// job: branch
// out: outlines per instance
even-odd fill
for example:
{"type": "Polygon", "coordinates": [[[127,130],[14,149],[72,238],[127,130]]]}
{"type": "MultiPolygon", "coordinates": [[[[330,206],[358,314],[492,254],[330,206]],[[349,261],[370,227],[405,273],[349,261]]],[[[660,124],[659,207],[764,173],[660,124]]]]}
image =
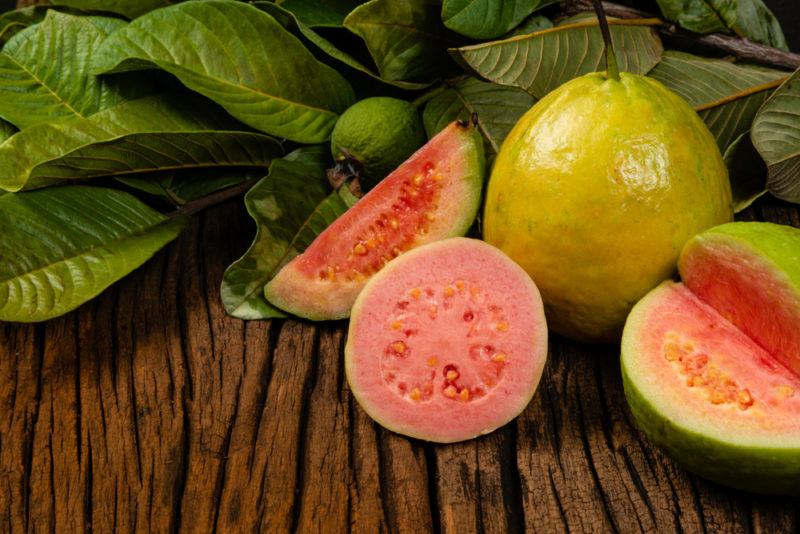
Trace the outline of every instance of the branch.
{"type": "MultiPolygon", "coordinates": [[[[751,60],[759,63],[795,69],[800,68],[800,55],[753,42],[746,39],[719,33],[715,33],[704,35],[687,31],[667,22],[655,29],[664,36],[688,38],[698,43],[709,46],[733,55],[741,59],[751,60]]],[[[648,18],[652,15],[637,9],[609,2],[602,2],[607,15],[623,18],[648,18]]],[[[592,0],[561,0],[561,6],[566,12],[573,13],[593,10],[592,0]]]]}
{"type": "Polygon", "coordinates": [[[256,179],[252,179],[242,183],[211,194],[193,201],[188,202],[175,210],[167,214],[168,217],[173,218],[181,216],[190,216],[204,210],[215,206],[244,194],[252,188],[261,178],[256,179]]]}

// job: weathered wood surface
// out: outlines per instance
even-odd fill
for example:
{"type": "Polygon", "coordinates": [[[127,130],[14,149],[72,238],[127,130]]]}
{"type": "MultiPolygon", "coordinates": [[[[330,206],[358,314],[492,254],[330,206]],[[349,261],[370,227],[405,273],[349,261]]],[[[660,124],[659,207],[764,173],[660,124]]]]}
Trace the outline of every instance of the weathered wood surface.
{"type": "MultiPolygon", "coordinates": [[[[622,395],[616,346],[584,346],[552,335],[550,357],[539,392],[521,417],[494,434],[463,444],[436,446],[406,439],[377,427],[355,404],[341,370],[345,323],[313,324],[294,320],[247,323],[224,316],[217,289],[225,266],[247,247],[252,230],[238,201],[200,215],[182,238],[133,275],[73,314],[41,325],[0,325],[0,532],[414,532],[622,532],[651,531],[787,533],[798,529],[800,499],[758,496],[726,489],[686,473],[653,447],[634,427],[622,395]]],[[[798,210],[772,202],[749,211],[745,218],[764,218],[800,227],[798,210]]]]}

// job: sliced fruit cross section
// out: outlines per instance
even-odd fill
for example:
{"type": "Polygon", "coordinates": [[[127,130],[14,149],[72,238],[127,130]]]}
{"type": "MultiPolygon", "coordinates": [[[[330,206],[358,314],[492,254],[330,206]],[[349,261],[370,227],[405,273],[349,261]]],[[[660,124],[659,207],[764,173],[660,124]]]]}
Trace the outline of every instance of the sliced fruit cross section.
{"type": "Polygon", "coordinates": [[[800,307],[800,230],[766,223],[732,223],[709,230],[692,239],[682,251],[679,269],[684,283],[665,282],[637,304],[627,321],[622,342],[622,370],[626,396],[635,417],[647,436],[691,470],[720,483],[754,491],[800,495],[800,307]]]}
{"type": "Polygon", "coordinates": [[[397,256],[419,245],[445,238],[464,234],[474,219],[479,205],[484,166],[481,142],[472,125],[456,122],[442,131],[381,182],[328,228],[300,255],[284,266],[265,288],[265,297],[275,305],[293,314],[315,320],[336,319],[347,317],[355,299],[368,279],[397,256]]]}
{"type": "Polygon", "coordinates": [[[537,387],[546,357],[547,331],[539,292],[525,272],[497,249],[480,241],[463,238],[453,238],[421,247],[392,262],[369,282],[354,306],[345,354],[345,366],[351,389],[359,403],[371,417],[389,429],[417,438],[440,442],[461,441],[489,432],[508,422],[525,408],[537,387]]]}

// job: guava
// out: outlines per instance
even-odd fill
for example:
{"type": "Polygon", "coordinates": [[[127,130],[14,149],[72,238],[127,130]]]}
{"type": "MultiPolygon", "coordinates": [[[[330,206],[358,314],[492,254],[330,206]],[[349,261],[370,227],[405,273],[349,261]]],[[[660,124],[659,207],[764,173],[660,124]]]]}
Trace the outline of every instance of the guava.
{"type": "Polygon", "coordinates": [[[550,329],[581,341],[617,341],[629,310],[648,291],[672,275],[683,244],[700,231],[732,219],[731,191],[727,171],[716,142],[704,123],[685,101],[652,78],[623,73],[619,80],[607,79],[604,73],[591,73],[567,82],[541,99],[519,120],[501,146],[488,184],[483,223],[484,238],[518,262],[533,277],[542,293],[550,329]]]}
{"type": "Polygon", "coordinates": [[[763,493],[800,495],[800,230],[768,223],[738,222],[719,226],[702,233],[685,244],[678,266],[683,283],[663,282],[634,307],[623,330],[621,366],[626,397],[638,425],[653,442],[695,473],[725,485],[763,493]]]}
{"type": "Polygon", "coordinates": [[[523,270],[499,250],[479,240],[463,238],[452,238],[420,247],[391,262],[368,283],[354,304],[345,351],[345,369],[350,388],[361,407],[377,422],[390,430],[419,439],[438,442],[456,442],[485,434],[507,423],[524,410],[537,388],[547,356],[547,331],[541,299],[535,284],[523,270]]]}
{"type": "Polygon", "coordinates": [[[484,159],[482,142],[474,124],[455,122],[439,133],[320,234],[304,252],[288,262],[264,288],[265,297],[274,305],[290,313],[313,320],[339,319],[348,317],[355,298],[369,278],[400,254],[417,246],[449,237],[464,235],[471,225],[479,207],[484,171],[484,159]]]}
{"type": "Polygon", "coordinates": [[[422,119],[417,109],[409,102],[389,97],[372,97],[360,101],[348,108],[340,117],[336,123],[331,136],[331,150],[337,164],[356,170],[362,190],[369,190],[426,142],[426,136],[422,119]]]}

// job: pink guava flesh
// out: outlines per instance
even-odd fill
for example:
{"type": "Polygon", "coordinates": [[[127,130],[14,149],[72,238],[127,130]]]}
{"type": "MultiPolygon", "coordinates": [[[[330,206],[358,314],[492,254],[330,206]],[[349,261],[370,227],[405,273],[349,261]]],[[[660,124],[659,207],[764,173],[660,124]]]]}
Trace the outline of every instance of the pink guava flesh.
{"type": "Polygon", "coordinates": [[[290,313],[316,320],[347,318],[355,299],[369,278],[400,254],[422,244],[466,233],[477,213],[484,170],[482,148],[474,127],[456,122],[445,128],[320,234],[306,250],[281,269],[265,288],[265,295],[271,303],[290,313]]]}
{"type": "Polygon", "coordinates": [[[510,421],[525,408],[535,391],[541,376],[547,353],[547,332],[540,295],[534,283],[522,269],[494,247],[478,240],[453,238],[420,247],[393,261],[369,282],[357,300],[353,309],[345,355],[347,377],[354,395],[364,410],[375,420],[391,430],[420,439],[439,442],[455,442],[487,433],[510,421]]]}
{"type": "MultiPolygon", "coordinates": [[[[663,416],[674,424],[746,446],[778,446],[797,442],[800,431],[800,378],[780,360],[682,284],[668,282],[656,289],[639,304],[623,342],[623,354],[641,354],[634,366],[623,361],[625,371],[636,387],[663,416]]],[[[724,276],[718,276],[717,283],[721,283],[724,276]]]]}
{"type": "Polygon", "coordinates": [[[714,243],[708,238],[703,246],[698,246],[685,252],[681,260],[682,282],[701,300],[711,306],[795,374],[800,376],[800,299],[788,279],[778,271],[769,259],[758,255],[750,248],[731,241],[719,240],[714,243]]]}

